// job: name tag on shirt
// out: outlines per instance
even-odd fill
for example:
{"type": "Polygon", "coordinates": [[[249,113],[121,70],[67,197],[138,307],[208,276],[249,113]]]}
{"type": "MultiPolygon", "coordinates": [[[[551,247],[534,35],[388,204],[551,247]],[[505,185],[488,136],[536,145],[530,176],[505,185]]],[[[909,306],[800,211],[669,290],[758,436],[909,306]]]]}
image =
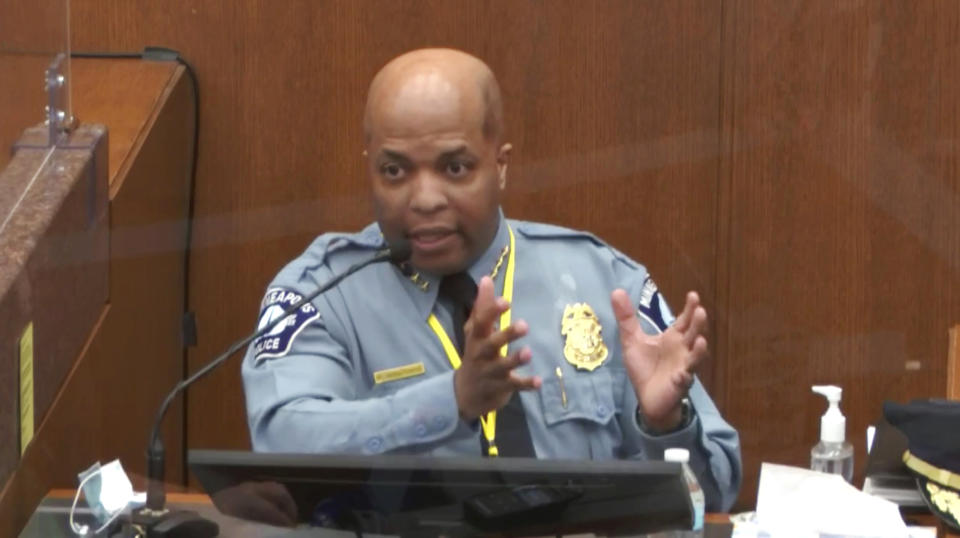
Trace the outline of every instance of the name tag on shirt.
{"type": "Polygon", "coordinates": [[[380,384],[416,376],[421,375],[425,373],[425,368],[423,362],[419,362],[410,364],[388,369],[378,371],[374,373],[374,378],[375,384],[380,384]]]}

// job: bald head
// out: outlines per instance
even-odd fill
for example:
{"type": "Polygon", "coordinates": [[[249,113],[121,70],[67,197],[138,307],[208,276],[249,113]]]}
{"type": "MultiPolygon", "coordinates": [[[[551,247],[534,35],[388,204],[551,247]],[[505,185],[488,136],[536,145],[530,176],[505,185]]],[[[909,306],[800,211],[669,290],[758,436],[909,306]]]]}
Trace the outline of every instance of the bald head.
{"type": "Polygon", "coordinates": [[[402,55],[392,60],[381,69],[374,78],[369,89],[364,116],[364,132],[367,143],[385,127],[395,130],[440,120],[448,123],[457,122],[464,128],[478,127],[486,140],[495,143],[499,142],[503,131],[502,105],[498,83],[489,67],[479,59],[466,53],[451,49],[420,49],[402,55]]]}
{"type": "Polygon", "coordinates": [[[506,172],[511,145],[502,141],[502,107],[498,85],[490,69],[480,60],[463,52],[447,49],[424,49],[401,55],[382,68],[371,84],[364,117],[367,174],[371,183],[371,193],[380,229],[389,244],[410,243],[412,266],[429,274],[442,275],[455,273],[469,266],[490,246],[500,223],[500,198],[506,184],[506,172]]]}

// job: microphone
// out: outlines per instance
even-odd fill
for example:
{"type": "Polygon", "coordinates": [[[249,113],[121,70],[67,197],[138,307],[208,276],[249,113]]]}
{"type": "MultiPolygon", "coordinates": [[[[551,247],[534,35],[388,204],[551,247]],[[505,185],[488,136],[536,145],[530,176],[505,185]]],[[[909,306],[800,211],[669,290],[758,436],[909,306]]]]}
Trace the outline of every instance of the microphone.
{"type": "Polygon", "coordinates": [[[160,434],[160,427],[165,414],[175,397],[192,384],[216,368],[252,341],[269,332],[305,304],[310,302],[318,296],[336,286],[347,277],[369,265],[386,261],[396,265],[403,264],[411,255],[410,243],[400,242],[382,249],[372,257],[351,266],[343,272],[335,276],[311,293],[288,307],[271,322],[230,346],[227,350],[189,377],[177,383],[161,404],[151,431],[147,452],[147,496],[145,506],[133,513],[132,520],[133,525],[148,529],[163,526],[166,533],[176,526],[184,533],[175,535],[194,538],[212,538],[220,532],[216,523],[204,519],[194,512],[172,512],[165,509],[164,466],[165,449],[160,434]]]}
{"type": "Polygon", "coordinates": [[[412,254],[412,249],[409,242],[405,241],[401,241],[394,244],[380,251],[378,255],[383,253],[384,250],[389,251],[389,260],[391,264],[398,265],[407,261],[408,261],[412,254]]]}

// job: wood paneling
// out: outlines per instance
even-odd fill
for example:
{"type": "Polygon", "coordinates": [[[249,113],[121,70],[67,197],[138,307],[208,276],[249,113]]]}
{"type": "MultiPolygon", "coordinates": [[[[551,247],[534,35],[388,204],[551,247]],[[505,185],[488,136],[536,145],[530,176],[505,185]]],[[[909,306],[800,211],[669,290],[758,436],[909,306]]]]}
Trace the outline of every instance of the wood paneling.
{"type": "MultiPolygon", "coordinates": [[[[42,84],[45,70],[49,63],[49,57],[45,55],[14,54],[0,50],[0,99],[4,104],[0,109],[0,168],[5,168],[10,161],[13,145],[28,127],[41,123],[44,119],[44,105],[47,99],[42,84]]],[[[7,218],[5,213],[0,218],[7,218]]]]}
{"type": "MultiPolygon", "coordinates": [[[[360,157],[362,108],[368,82],[385,61],[412,48],[443,45],[464,49],[485,59],[499,76],[506,99],[508,137],[515,146],[506,210],[508,215],[590,229],[648,265],[673,303],[681,300],[686,289],[700,289],[709,307],[713,304],[715,192],[718,147],[719,5],[715,2],[580,2],[495,1],[466,3],[438,1],[288,2],[183,2],[73,1],[75,50],[138,50],[148,43],[178,48],[194,65],[200,79],[202,115],[190,303],[198,318],[199,344],[189,355],[192,371],[253,327],[261,294],[273,275],[322,231],[358,229],[372,219],[360,157]]],[[[190,390],[187,434],[189,447],[249,447],[237,359],[190,390]]]]}
{"type": "Polygon", "coordinates": [[[955,325],[949,329],[949,339],[947,359],[946,394],[946,399],[956,400],[960,400],[960,326],[955,325]]]}
{"type": "MultiPolygon", "coordinates": [[[[10,156],[10,147],[20,136],[23,130],[45,120],[44,106],[48,103],[44,87],[45,71],[57,54],[68,49],[68,0],[37,0],[26,2],[15,0],[0,0],[0,103],[0,170],[8,163],[10,156]]],[[[68,72],[69,61],[64,63],[64,72],[68,72]]]]}
{"type": "Polygon", "coordinates": [[[827,404],[809,390],[813,383],[841,384],[848,439],[855,445],[858,472],[865,463],[865,426],[880,416],[882,400],[943,395],[948,328],[960,317],[960,179],[958,175],[960,51],[958,40],[960,3],[731,1],[726,4],[723,92],[724,155],[721,202],[728,223],[722,245],[722,279],[730,283],[720,308],[727,314],[723,378],[727,416],[740,428],[747,477],[740,500],[752,502],[761,460],[808,466],[810,448],[818,439],[819,418],[827,404]]]}
{"type": "Polygon", "coordinates": [[[0,214],[11,214],[2,223],[0,236],[0,360],[0,394],[4,395],[0,410],[0,481],[4,484],[21,459],[21,416],[27,414],[34,425],[41,423],[57,391],[100,316],[108,295],[106,252],[108,245],[106,179],[106,131],[101,127],[91,127],[71,133],[69,144],[74,149],[58,151],[51,155],[45,145],[47,134],[42,125],[28,130],[18,142],[24,145],[0,174],[0,214]],[[20,341],[27,326],[32,326],[28,407],[20,406],[22,376],[20,341]],[[72,299],[67,305],[63,300],[66,295],[72,299]]]}
{"type": "MultiPolygon", "coordinates": [[[[515,145],[507,214],[590,229],[648,265],[675,305],[689,287],[701,290],[712,315],[715,358],[704,370],[718,403],[741,433],[747,475],[741,500],[752,502],[760,460],[804,465],[824,406],[808,389],[815,381],[843,384],[849,433],[864,463],[863,429],[879,412],[881,400],[943,394],[945,329],[959,319],[958,256],[958,4],[951,2],[842,1],[784,2],[489,1],[485,2],[404,1],[152,2],[145,0],[75,0],[72,5],[74,49],[137,50],[150,43],[177,48],[195,65],[200,80],[202,115],[190,305],[198,315],[200,344],[189,354],[192,371],[253,326],[261,291],[274,273],[322,231],[356,229],[371,219],[360,157],[362,98],[371,75],[389,58],[411,48],[436,44],[462,48],[487,60],[501,79],[506,101],[508,137],[515,145]]],[[[190,391],[187,437],[190,447],[248,447],[237,359],[190,391]]]]}
{"type": "MultiPolygon", "coordinates": [[[[183,305],[186,198],[192,130],[192,107],[189,82],[178,64],[115,60],[86,60],[74,62],[74,101],[83,118],[117,128],[108,136],[128,153],[109,152],[114,161],[109,168],[119,175],[111,177],[109,268],[109,304],[104,307],[95,326],[13,475],[0,494],[0,536],[14,536],[49,488],[75,486],[76,474],[98,460],[104,462],[119,458],[139,489],[145,472],[145,448],[158,405],[183,374],[183,353],[180,333],[183,305]]],[[[167,479],[175,483],[183,482],[183,406],[177,401],[171,408],[162,431],[167,449],[167,479]]]]}
{"type": "Polygon", "coordinates": [[[22,147],[0,175],[0,214],[11,214],[3,223],[0,239],[0,340],[0,379],[5,397],[0,413],[0,483],[5,483],[20,460],[20,418],[18,401],[21,381],[19,342],[26,327],[32,323],[32,357],[29,413],[35,426],[41,424],[55,396],[101,314],[108,297],[107,133],[103,126],[86,126],[71,133],[62,148],[52,153],[45,147],[49,132],[41,125],[27,130],[17,143],[22,147]]]}

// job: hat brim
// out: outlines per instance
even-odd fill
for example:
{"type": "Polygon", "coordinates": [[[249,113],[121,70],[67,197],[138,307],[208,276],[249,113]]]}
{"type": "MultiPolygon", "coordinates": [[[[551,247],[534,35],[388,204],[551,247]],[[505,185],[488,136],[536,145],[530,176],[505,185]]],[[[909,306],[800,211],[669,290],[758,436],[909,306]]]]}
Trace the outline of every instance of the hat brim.
{"type": "Polygon", "coordinates": [[[906,451],[903,457],[905,464],[915,476],[920,493],[931,512],[943,521],[947,526],[956,531],[960,531],[960,476],[947,470],[936,467],[906,451]]]}

